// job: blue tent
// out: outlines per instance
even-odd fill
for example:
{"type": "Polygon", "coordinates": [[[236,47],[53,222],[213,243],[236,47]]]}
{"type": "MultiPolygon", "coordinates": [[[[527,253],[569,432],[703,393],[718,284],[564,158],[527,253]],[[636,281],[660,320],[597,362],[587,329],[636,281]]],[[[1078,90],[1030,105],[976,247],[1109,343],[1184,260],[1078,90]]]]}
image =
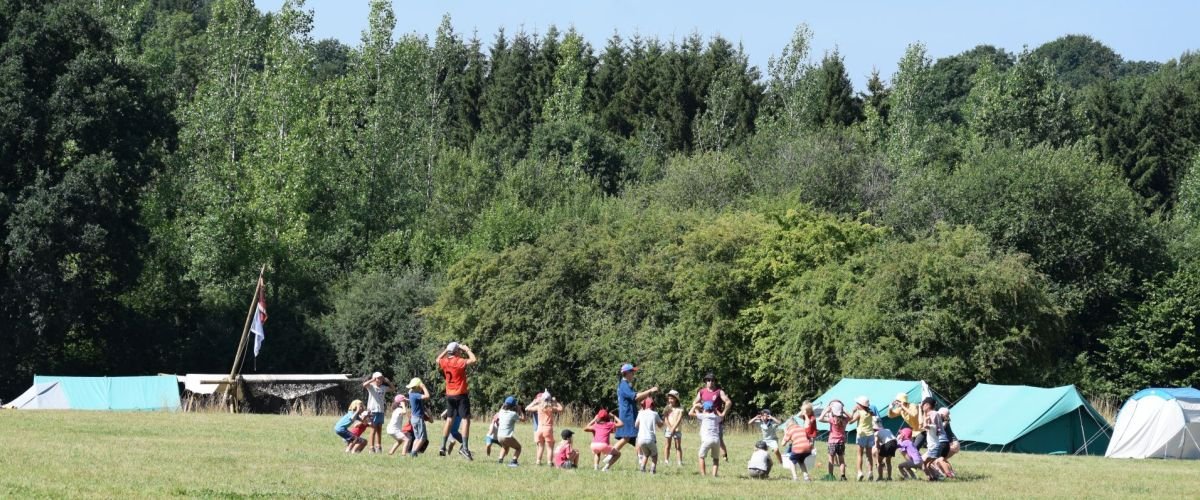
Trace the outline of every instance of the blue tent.
{"type": "Polygon", "coordinates": [[[180,406],[177,377],[173,376],[94,377],[38,376],[34,376],[34,384],[30,389],[10,403],[9,407],[19,409],[127,410],[178,410],[180,406]]]}

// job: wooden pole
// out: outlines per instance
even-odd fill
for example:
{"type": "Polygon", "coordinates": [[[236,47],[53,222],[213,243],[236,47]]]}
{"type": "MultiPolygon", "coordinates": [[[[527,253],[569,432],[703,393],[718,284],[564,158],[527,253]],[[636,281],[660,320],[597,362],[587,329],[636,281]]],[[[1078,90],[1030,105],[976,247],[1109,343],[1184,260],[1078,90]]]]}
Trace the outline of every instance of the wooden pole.
{"type": "MultiPolygon", "coordinates": [[[[243,330],[240,338],[239,345],[235,354],[235,359],[228,378],[224,396],[228,400],[231,387],[237,384],[237,378],[239,375],[239,368],[243,358],[247,346],[248,334],[258,301],[260,290],[262,286],[262,279],[265,272],[265,263],[260,270],[255,289],[243,330]]],[[[236,411],[236,399],[237,393],[231,403],[231,411],[236,411]]]]}

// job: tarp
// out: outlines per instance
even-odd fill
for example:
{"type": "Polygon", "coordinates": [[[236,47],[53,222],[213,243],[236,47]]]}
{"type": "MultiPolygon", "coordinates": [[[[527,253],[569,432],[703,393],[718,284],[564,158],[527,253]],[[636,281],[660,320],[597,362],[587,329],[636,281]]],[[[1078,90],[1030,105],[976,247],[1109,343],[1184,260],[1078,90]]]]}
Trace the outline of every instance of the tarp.
{"type": "MultiPolygon", "coordinates": [[[[253,374],[239,376],[239,380],[244,384],[252,387],[254,391],[265,392],[285,399],[289,399],[306,395],[336,386],[351,380],[347,374],[253,374]]],[[[184,384],[185,389],[195,394],[211,394],[224,390],[228,380],[228,375],[220,374],[187,374],[176,377],[178,382],[184,384]]]]}
{"type": "MultiPolygon", "coordinates": [[[[881,421],[882,425],[897,433],[903,423],[902,419],[885,417],[887,408],[899,393],[908,394],[909,402],[919,404],[925,397],[932,396],[938,401],[939,407],[946,406],[946,402],[923,381],[876,379],[860,379],[844,378],[819,397],[813,403],[817,413],[835,399],[839,400],[844,404],[846,413],[851,413],[855,404],[855,399],[859,396],[867,396],[875,412],[883,417],[881,421]]],[[[823,433],[828,431],[828,424],[818,422],[818,430],[823,433]]],[[[853,421],[847,425],[847,433],[853,433],[857,426],[853,421]]],[[[848,437],[853,440],[854,435],[848,437]]]]}
{"type": "Polygon", "coordinates": [[[26,398],[26,402],[22,407],[14,404],[14,408],[29,409],[121,410],[178,410],[180,406],[178,384],[175,376],[93,377],[66,377],[37,375],[30,390],[17,399],[14,403],[26,398]]]}
{"type": "Polygon", "coordinates": [[[1189,388],[1149,388],[1138,392],[1123,405],[1117,416],[1112,439],[1104,456],[1112,458],[1157,458],[1200,459],[1200,390],[1189,388]]]}
{"type": "Polygon", "coordinates": [[[1049,454],[1101,454],[1107,449],[1112,427],[1082,396],[1074,385],[1051,388],[979,384],[951,409],[952,428],[964,449],[1049,454]]]}

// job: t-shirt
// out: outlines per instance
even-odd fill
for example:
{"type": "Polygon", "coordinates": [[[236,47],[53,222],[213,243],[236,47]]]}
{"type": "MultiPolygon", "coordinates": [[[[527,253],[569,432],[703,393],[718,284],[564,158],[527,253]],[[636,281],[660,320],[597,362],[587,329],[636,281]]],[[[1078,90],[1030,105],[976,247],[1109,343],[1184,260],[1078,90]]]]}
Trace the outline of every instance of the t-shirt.
{"type": "Polygon", "coordinates": [[[830,416],[829,420],[830,428],[828,439],[828,443],[844,443],[846,439],[846,430],[847,420],[841,416],[830,416]]]}
{"type": "Polygon", "coordinates": [[[724,407],[723,391],[721,389],[711,390],[706,387],[699,390],[699,395],[702,402],[713,402],[713,407],[716,412],[720,412],[724,407]]]}
{"type": "Polygon", "coordinates": [[[384,397],[387,389],[383,384],[377,385],[372,383],[366,386],[366,390],[368,398],[367,405],[367,411],[374,413],[381,413],[385,411],[384,397]]]}
{"type": "Polygon", "coordinates": [[[706,412],[704,413],[698,413],[696,416],[700,423],[700,437],[703,442],[716,442],[720,440],[719,427],[721,418],[718,414],[706,412]]]}
{"type": "Polygon", "coordinates": [[[351,424],[354,420],[356,416],[356,412],[352,411],[349,411],[338,420],[334,427],[334,430],[339,432],[346,431],[351,424]]]}
{"type": "Polygon", "coordinates": [[[633,424],[636,418],[636,401],[637,393],[632,387],[628,381],[623,378],[619,382],[617,391],[618,407],[618,415],[624,425],[616,430],[615,437],[619,439],[631,438],[635,438],[637,434],[637,430],[633,424]]]}
{"type": "Polygon", "coordinates": [[[497,414],[497,437],[501,439],[505,438],[512,437],[515,431],[515,426],[519,416],[515,411],[504,409],[506,410],[500,410],[497,414]]]}
{"type": "Polygon", "coordinates": [[[661,424],[661,418],[655,410],[645,409],[639,412],[636,419],[637,429],[637,443],[652,443],[656,442],[656,436],[657,426],[661,424]]]}
{"type": "MultiPolygon", "coordinates": [[[[542,430],[542,426],[552,431],[555,417],[555,412],[552,405],[547,404],[537,411],[536,416],[536,420],[537,430],[542,431],[542,430]]],[[[543,431],[544,432],[551,432],[549,431],[543,431]]]]}
{"type": "Polygon", "coordinates": [[[677,425],[681,422],[683,413],[683,409],[678,407],[674,407],[669,409],[667,416],[665,420],[665,426],[669,429],[677,425]]]}
{"type": "Polygon", "coordinates": [[[407,411],[404,407],[397,407],[393,409],[387,430],[387,434],[396,434],[402,432],[403,423],[407,420],[403,418],[407,411]]]}
{"type": "Polygon", "coordinates": [[[762,436],[762,440],[767,441],[777,441],[778,429],[780,425],[780,422],[769,418],[763,420],[758,423],[762,436]]]}
{"type": "Polygon", "coordinates": [[[898,407],[889,407],[887,416],[891,418],[902,418],[905,423],[912,429],[914,434],[922,432],[924,427],[921,421],[921,413],[918,405],[912,404],[902,404],[898,407]]]}
{"type": "Polygon", "coordinates": [[[608,444],[616,425],[614,421],[608,421],[604,422],[597,422],[592,426],[594,434],[593,439],[593,443],[599,443],[608,444]]]}
{"type": "Polygon", "coordinates": [[[561,467],[565,463],[570,460],[571,445],[566,441],[564,441],[556,448],[553,459],[553,464],[557,467],[561,467]]]}
{"type": "Polygon", "coordinates": [[[874,424],[875,414],[868,410],[864,410],[860,408],[857,411],[858,416],[857,421],[857,435],[860,437],[870,437],[874,435],[874,424]]]}
{"type": "Polygon", "coordinates": [[[410,421],[423,420],[425,413],[425,401],[423,398],[423,392],[411,391],[409,394],[411,412],[410,421]]]}
{"type": "Polygon", "coordinates": [[[748,462],[747,468],[768,471],[771,469],[772,464],[769,451],[756,449],[751,456],[748,462]]]}
{"type": "Polygon", "coordinates": [[[443,372],[446,383],[446,396],[455,396],[469,393],[466,374],[467,359],[457,356],[452,356],[448,355],[439,359],[439,365],[443,372]]]}
{"type": "Polygon", "coordinates": [[[812,441],[805,426],[801,425],[792,425],[785,428],[784,435],[785,442],[791,443],[791,451],[798,454],[803,453],[811,453],[813,446],[812,441]]]}
{"type": "Polygon", "coordinates": [[[921,463],[922,459],[919,452],[911,440],[907,440],[903,441],[899,441],[897,445],[907,459],[915,463],[921,463]]]}
{"type": "Polygon", "coordinates": [[[934,442],[948,442],[948,437],[944,435],[943,420],[936,410],[934,410],[929,412],[926,418],[926,430],[928,434],[928,440],[934,442]]]}
{"type": "Polygon", "coordinates": [[[881,443],[885,443],[897,440],[895,436],[890,429],[882,428],[876,432],[877,442],[881,443]]]}

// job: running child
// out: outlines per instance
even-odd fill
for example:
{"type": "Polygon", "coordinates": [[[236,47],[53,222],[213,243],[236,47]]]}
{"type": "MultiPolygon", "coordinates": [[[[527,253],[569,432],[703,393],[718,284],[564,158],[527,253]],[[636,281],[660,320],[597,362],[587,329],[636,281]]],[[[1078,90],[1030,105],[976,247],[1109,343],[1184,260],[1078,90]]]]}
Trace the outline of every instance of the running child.
{"type": "Polygon", "coordinates": [[[569,429],[564,429],[561,433],[561,442],[554,451],[553,458],[553,463],[554,467],[562,469],[575,469],[578,467],[579,453],[573,448],[573,437],[574,433],[569,429]]]}
{"type": "Polygon", "coordinates": [[[623,427],[624,423],[617,417],[608,413],[606,409],[601,409],[587,425],[583,431],[593,433],[593,440],[590,447],[594,457],[594,470],[600,470],[600,463],[604,464],[603,470],[606,471],[620,458],[621,454],[619,450],[614,449],[610,442],[610,438],[617,428],[623,427]]]}
{"type": "Polygon", "coordinates": [[[714,478],[718,476],[719,466],[719,458],[718,451],[720,447],[720,425],[723,419],[723,415],[715,410],[713,401],[706,401],[694,404],[689,414],[700,421],[700,444],[698,456],[698,463],[701,476],[706,476],[706,457],[711,453],[713,465],[712,469],[714,478]]]}
{"type": "Polygon", "coordinates": [[[553,432],[555,419],[563,410],[563,405],[553,398],[546,389],[529,405],[524,409],[528,412],[534,412],[536,429],[535,434],[535,441],[537,449],[536,458],[536,465],[542,465],[543,450],[546,456],[547,463],[551,463],[555,444],[553,432]]]}
{"type": "Polygon", "coordinates": [[[782,463],[782,458],[779,451],[778,431],[782,423],[782,421],[772,415],[769,409],[762,409],[747,423],[754,424],[758,424],[760,430],[762,434],[761,441],[766,444],[770,451],[774,453],[777,462],[782,463]]]}
{"type": "Polygon", "coordinates": [[[836,399],[831,401],[827,407],[823,409],[819,421],[829,424],[830,428],[828,436],[828,478],[833,479],[835,466],[840,467],[840,480],[846,481],[845,445],[846,435],[846,426],[850,417],[845,413],[843,403],[836,399]]]}
{"type": "Polygon", "coordinates": [[[751,479],[768,479],[772,466],[771,453],[766,442],[759,440],[755,446],[756,450],[752,454],[747,464],[748,474],[751,479]]]}
{"type": "Polygon", "coordinates": [[[869,401],[866,396],[859,396],[856,400],[856,406],[849,419],[856,422],[857,443],[857,481],[864,480],[863,468],[864,456],[867,463],[867,480],[874,481],[875,438],[874,434],[875,420],[875,414],[870,407],[869,401]]]}
{"type": "Polygon", "coordinates": [[[505,399],[500,411],[496,413],[497,431],[496,435],[498,444],[502,447],[502,452],[498,462],[503,464],[509,450],[513,450],[513,457],[508,467],[517,467],[519,463],[519,457],[523,448],[515,437],[515,426],[518,420],[523,422],[525,418],[523,414],[518,413],[517,401],[514,396],[509,396],[505,399]]]}
{"type": "Polygon", "coordinates": [[[394,438],[395,443],[388,453],[389,456],[394,455],[398,449],[405,448],[410,444],[408,436],[404,431],[404,424],[407,419],[407,400],[404,395],[398,394],[393,398],[393,408],[387,429],[387,433],[394,438]]]}
{"type": "Polygon", "coordinates": [[[918,479],[915,471],[922,469],[922,458],[912,438],[912,428],[906,427],[900,430],[899,436],[897,444],[904,460],[898,467],[902,480],[914,480],[918,479]]]}
{"type": "Polygon", "coordinates": [[[653,397],[649,396],[642,401],[643,409],[636,415],[635,426],[638,430],[636,445],[639,455],[639,470],[645,473],[647,462],[651,463],[651,474],[657,474],[658,450],[656,439],[657,429],[663,420],[653,408],[653,397]]]}
{"type": "Polygon", "coordinates": [[[665,416],[664,432],[666,452],[665,457],[665,462],[669,465],[672,447],[677,451],[677,466],[683,466],[683,457],[681,446],[681,441],[682,435],[681,428],[683,420],[684,412],[680,404],[679,395],[678,391],[672,390],[667,393],[667,406],[664,412],[665,416]]]}

